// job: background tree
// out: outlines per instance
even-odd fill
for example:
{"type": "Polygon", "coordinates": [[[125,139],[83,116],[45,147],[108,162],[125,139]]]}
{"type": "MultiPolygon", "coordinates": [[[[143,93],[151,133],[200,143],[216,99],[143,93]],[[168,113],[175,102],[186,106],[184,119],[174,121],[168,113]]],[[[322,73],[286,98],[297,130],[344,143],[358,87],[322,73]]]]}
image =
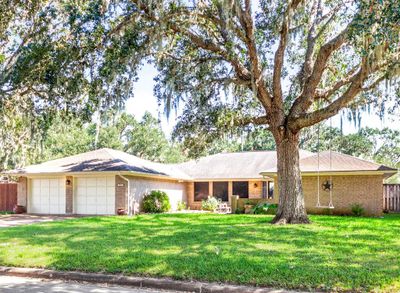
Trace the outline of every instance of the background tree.
{"type": "Polygon", "coordinates": [[[179,146],[168,141],[161,129],[158,120],[153,117],[150,113],[146,113],[140,121],[137,121],[133,115],[124,113],[117,115],[105,115],[101,124],[97,145],[95,145],[97,122],[87,123],[77,118],[69,119],[67,123],[63,117],[58,117],[54,122],[47,132],[41,150],[38,150],[38,155],[29,162],[32,163],[37,163],[91,151],[100,148],[110,148],[124,151],[142,158],[158,162],[169,163],[175,163],[180,162],[185,159],[179,146]]]}

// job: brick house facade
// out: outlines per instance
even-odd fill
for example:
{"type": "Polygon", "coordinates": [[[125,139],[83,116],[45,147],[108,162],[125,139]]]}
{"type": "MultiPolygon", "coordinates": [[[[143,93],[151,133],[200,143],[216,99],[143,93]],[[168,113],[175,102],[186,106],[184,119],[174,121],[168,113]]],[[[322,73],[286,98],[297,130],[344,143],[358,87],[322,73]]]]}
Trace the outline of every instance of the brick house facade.
{"type": "MultiPolygon", "coordinates": [[[[201,201],[211,195],[218,197],[223,201],[230,202],[232,195],[239,195],[242,200],[263,201],[279,203],[279,193],[276,174],[276,152],[268,151],[218,154],[179,164],[163,164],[150,162],[125,153],[108,149],[103,149],[28,167],[8,173],[19,177],[18,188],[18,205],[24,206],[29,213],[72,214],[117,214],[119,209],[140,212],[143,196],[152,190],[162,190],[168,194],[173,211],[177,208],[179,202],[186,202],[189,209],[201,209],[201,201]]],[[[361,204],[367,215],[378,216],[382,213],[383,180],[398,172],[394,169],[339,153],[324,153],[318,158],[314,153],[300,151],[300,160],[306,208],[311,213],[322,213],[347,214],[351,213],[351,205],[361,204]],[[322,184],[332,176],[333,183],[332,196],[334,209],[317,208],[317,195],[319,190],[321,206],[326,206],[329,202],[329,193],[323,189],[322,184]],[[317,168],[317,161],[321,163],[317,168]]]]}

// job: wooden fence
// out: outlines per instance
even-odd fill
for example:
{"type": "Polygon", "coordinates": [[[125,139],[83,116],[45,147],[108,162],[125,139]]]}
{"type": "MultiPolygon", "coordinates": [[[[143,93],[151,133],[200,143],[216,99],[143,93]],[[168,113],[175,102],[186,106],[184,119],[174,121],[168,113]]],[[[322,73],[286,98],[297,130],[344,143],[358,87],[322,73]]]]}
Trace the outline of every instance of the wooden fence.
{"type": "Polygon", "coordinates": [[[14,206],[17,204],[17,184],[15,183],[0,183],[0,212],[7,211],[12,211],[14,206]]]}
{"type": "Polygon", "coordinates": [[[400,184],[384,184],[383,200],[383,204],[384,210],[391,212],[400,212],[400,184]]]}

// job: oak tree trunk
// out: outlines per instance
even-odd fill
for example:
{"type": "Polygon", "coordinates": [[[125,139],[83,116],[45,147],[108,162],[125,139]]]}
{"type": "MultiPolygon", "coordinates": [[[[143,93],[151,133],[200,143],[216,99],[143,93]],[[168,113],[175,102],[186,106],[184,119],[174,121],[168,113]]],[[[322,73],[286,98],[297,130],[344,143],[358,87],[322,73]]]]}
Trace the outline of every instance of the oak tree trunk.
{"type": "Polygon", "coordinates": [[[272,222],[276,224],[293,224],[310,223],[306,211],[302,186],[302,182],[299,164],[299,134],[287,134],[277,142],[277,167],[279,198],[279,204],[277,213],[272,222]]]}

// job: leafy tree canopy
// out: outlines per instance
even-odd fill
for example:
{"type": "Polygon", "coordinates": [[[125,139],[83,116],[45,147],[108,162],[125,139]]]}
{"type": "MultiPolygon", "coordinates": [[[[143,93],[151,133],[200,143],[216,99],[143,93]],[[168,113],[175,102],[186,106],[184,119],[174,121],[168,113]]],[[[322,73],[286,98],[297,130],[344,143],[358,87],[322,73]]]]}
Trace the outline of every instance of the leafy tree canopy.
{"type": "Polygon", "coordinates": [[[1,162],[4,169],[7,169],[21,166],[21,161],[25,159],[24,164],[33,164],[77,154],[100,148],[110,148],[124,151],[142,158],[158,162],[171,163],[175,163],[180,162],[186,159],[179,145],[169,142],[161,128],[159,122],[150,113],[146,113],[140,121],[136,120],[134,116],[124,113],[117,115],[105,115],[101,122],[97,145],[95,145],[97,123],[92,122],[88,123],[77,118],[71,118],[65,122],[64,117],[57,116],[43,138],[40,146],[31,146],[27,153],[18,152],[9,157],[0,147],[1,162]]]}

